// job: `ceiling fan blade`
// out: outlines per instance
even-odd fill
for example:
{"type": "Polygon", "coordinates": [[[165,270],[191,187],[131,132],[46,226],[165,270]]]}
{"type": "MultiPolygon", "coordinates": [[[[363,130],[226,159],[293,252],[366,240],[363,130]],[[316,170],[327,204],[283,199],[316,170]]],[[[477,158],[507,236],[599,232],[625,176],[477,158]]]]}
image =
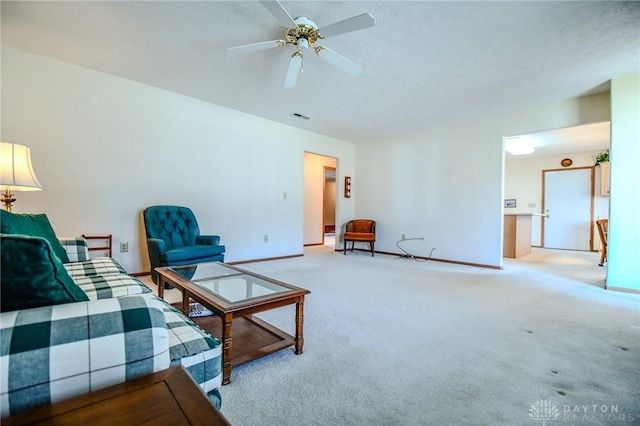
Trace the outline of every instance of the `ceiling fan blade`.
{"type": "Polygon", "coordinates": [[[272,40],[270,41],[262,42],[245,45],[228,48],[226,50],[229,56],[253,52],[263,50],[280,47],[284,46],[286,44],[284,40],[272,40]]]}
{"type": "Polygon", "coordinates": [[[334,23],[319,29],[319,33],[325,38],[326,38],[342,34],[375,26],[376,20],[369,12],[334,23]]]}
{"type": "Polygon", "coordinates": [[[317,54],[332,63],[339,68],[351,75],[354,76],[358,75],[362,70],[360,66],[354,63],[332,50],[323,46],[319,46],[315,49],[317,54]]]}
{"type": "Polygon", "coordinates": [[[302,52],[296,51],[292,56],[290,62],[287,73],[284,83],[284,88],[291,88],[295,87],[299,74],[302,68],[302,62],[303,58],[302,56],[302,52]]]}
{"type": "Polygon", "coordinates": [[[276,0],[274,1],[260,1],[264,7],[270,11],[278,20],[284,27],[289,29],[298,27],[296,23],[292,17],[280,3],[280,2],[276,0]]]}

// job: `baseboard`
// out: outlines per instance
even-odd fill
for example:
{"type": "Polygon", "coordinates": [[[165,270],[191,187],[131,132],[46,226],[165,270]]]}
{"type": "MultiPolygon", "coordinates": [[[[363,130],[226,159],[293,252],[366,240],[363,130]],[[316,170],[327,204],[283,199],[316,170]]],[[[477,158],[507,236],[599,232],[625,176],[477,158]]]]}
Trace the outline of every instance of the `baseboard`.
{"type": "Polygon", "coordinates": [[[491,269],[502,270],[503,268],[502,266],[485,264],[476,263],[459,261],[451,260],[448,259],[430,258],[430,260],[446,263],[457,264],[461,265],[478,267],[491,269]]]}
{"type": "Polygon", "coordinates": [[[609,286],[605,285],[605,289],[608,290],[622,292],[636,294],[640,294],[640,290],[636,289],[627,288],[623,287],[619,287],[609,286]]]}
{"type": "Polygon", "coordinates": [[[230,265],[236,265],[250,263],[261,262],[266,261],[279,260],[305,256],[303,255],[305,254],[302,253],[298,254],[288,255],[282,256],[265,258],[251,259],[239,261],[231,262],[224,262],[230,265]]]}
{"type": "MultiPolygon", "coordinates": [[[[472,266],[485,268],[492,269],[502,270],[504,268],[501,266],[475,263],[459,261],[429,257],[414,255],[410,255],[414,258],[424,260],[428,260],[446,263],[456,264],[468,266],[472,266]]],[[[406,253],[399,253],[380,251],[374,250],[374,253],[402,257],[406,257],[406,253]]],[[[354,248],[355,251],[359,251],[363,252],[370,253],[370,250],[359,248],[354,248]]],[[[338,252],[344,252],[344,249],[340,249],[336,248],[335,251],[338,252]]],[[[347,249],[347,252],[351,251],[351,249],[347,249]]]]}
{"type": "MultiPolygon", "coordinates": [[[[428,257],[412,255],[414,258],[424,260],[430,260],[439,262],[486,268],[501,270],[504,268],[499,266],[475,263],[428,257]]],[[[236,265],[266,261],[279,260],[305,256],[301,252],[300,254],[296,254],[274,257],[252,259],[230,262],[224,262],[230,265],[236,265]]],[[[374,253],[401,257],[405,256],[405,254],[399,253],[380,251],[374,251],[374,253]]],[[[613,287],[608,287],[607,289],[618,291],[623,291],[634,292],[640,294],[640,291],[629,289],[613,287]]],[[[137,272],[129,275],[136,276],[146,276],[150,275],[150,272],[137,272]]],[[[370,250],[356,248],[353,250],[370,253],[370,250]]],[[[336,252],[343,252],[343,249],[334,248],[336,252]]]]}

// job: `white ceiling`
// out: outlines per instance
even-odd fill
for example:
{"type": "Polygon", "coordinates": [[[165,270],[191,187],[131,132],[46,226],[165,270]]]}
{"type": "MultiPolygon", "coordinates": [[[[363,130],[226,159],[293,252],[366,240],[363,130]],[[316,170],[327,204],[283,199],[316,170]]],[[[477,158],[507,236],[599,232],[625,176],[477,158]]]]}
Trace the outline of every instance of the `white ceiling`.
{"type": "Polygon", "coordinates": [[[516,156],[506,152],[505,159],[508,160],[544,156],[591,152],[595,153],[603,151],[610,148],[610,134],[611,130],[610,121],[595,123],[559,129],[555,129],[516,136],[525,136],[532,141],[532,145],[535,149],[535,153],[520,156],[516,156]]]}
{"type": "Polygon", "coordinates": [[[292,16],[307,16],[321,27],[368,11],[378,20],[375,27],[330,38],[320,42],[362,66],[365,71],[353,78],[317,56],[306,54],[304,71],[294,89],[283,89],[283,83],[293,46],[230,57],[224,52],[227,47],[283,38],[283,27],[258,1],[243,1],[39,2],[2,0],[2,44],[158,87],[350,142],[362,142],[397,135],[504,109],[525,108],[605,90],[610,78],[640,71],[640,2],[525,2],[329,1],[282,1],[292,16]],[[311,118],[305,121],[290,115],[295,112],[311,118]]]}

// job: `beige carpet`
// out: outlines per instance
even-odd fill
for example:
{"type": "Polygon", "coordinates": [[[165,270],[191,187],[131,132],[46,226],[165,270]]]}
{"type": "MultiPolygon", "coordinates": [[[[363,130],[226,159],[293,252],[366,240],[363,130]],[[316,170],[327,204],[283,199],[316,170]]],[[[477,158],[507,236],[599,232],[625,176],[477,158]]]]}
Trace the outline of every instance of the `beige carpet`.
{"type": "Polygon", "coordinates": [[[505,259],[505,266],[508,270],[511,267],[524,267],[547,275],[567,278],[573,281],[583,283],[589,284],[604,288],[606,275],[606,262],[604,267],[597,266],[600,259],[600,254],[591,252],[560,250],[533,248],[532,253],[521,258],[517,259],[505,259]]]}
{"type": "MultiPolygon", "coordinates": [[[[242,267],[310,290],[305,306],[305,354],[297,355],[287,349],[233,369],[231,384],[221,388],[224,415],[235,425],[447,425],[451,424],[520,425],[638,424],[640,420],[640,296],[602,290],[606,268],[597,267],[598,254],[539,250],[519,260],[506,260],[504,271],[435,262],[419,262],[378,254],[373,258],[363,251],[343,255],[323,245],[306,248],[304,257],[248,264],[242,267]]],[[[259,316],[293,334],[294,307],[285,307],[259,316]]]]}

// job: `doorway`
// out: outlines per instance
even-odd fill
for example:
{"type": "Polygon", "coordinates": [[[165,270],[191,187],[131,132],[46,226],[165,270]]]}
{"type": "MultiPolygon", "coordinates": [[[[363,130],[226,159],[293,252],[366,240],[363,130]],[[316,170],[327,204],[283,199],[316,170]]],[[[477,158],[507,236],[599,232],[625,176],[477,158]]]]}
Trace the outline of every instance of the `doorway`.
{"type": "Polygon", "coordinates": [[[325,245],[325,234],[328,227],[333,226],[335,231],[337,204],[337,192],[336,177],[338,168],[336,158],[305,152],[304,157],[304,246],[325,245]],[[333,182],[330,181],[333,175],[333,182]]]}
{"type": "Polygon", "coordinates": [[[593,250],[593,230],[594,182],[594,167],[579,167],[570,169],[561,169],[543,170],[542,179],[542,205],[544,214],[542,224],[541,246],[546,248],[587,251],[593,250]]]}
{"type": "Polygon", "coordinates": [[[336,196],[337,192],[336,177],[336,168],[324,166],[324,180],[323,203],[323,244],[332,248],[335,248],[336,221],[336,196]]]}
{"type": "MultiPolygon", "coordinates": [[[[590,182],[594,182],[594,193],[599,185],[599,167],[593,168],[598,153],[610,148],[611,125],[609,121],[586,124],[567,128],[553,129],[519,135],[533,139],[535,152],[527,155],[515,156],[505,151],[504,174],[504,199],[517,199],[517,206],[504,211],[506,213],[532,213],[532,255],[531,260],[551,266],[558,261],[557,257],[547,256],[550,252],[561,253],[565,256],[578,256],[582,259],[596,259],[592,262],[575,266],[583,269],[585,283],[591,283],[595,280],[599,280],[603,269],[597,266],[599,243],[594,220],[608,217],[609,211],[608,198],[598,193],[592,196],[590,182]],[[545,186],[553,186],[554,175],[543,171],[558,171],[562,179],[562,173],[571,173],[576,169],[583,169],[582,173],[588,176],[582,180],[587,184],[581,187],[587,196],[586,206],[581,209],[582,230],[577,232],[583,237],[579,245],[554,242],[552,233],[567,240],[567,236],[553,231],[554,221],[558,217],[553,198],[554,194],[545,194],[545,186]],[[549,210],[550,218],[545,219],[545,210],[549,210]],[[593,226],[585,230],[584,221],[593,226]],[[543,228],[546,224],[546,237],[543,228]],[[593,253],[584,253],[593,249],[593,253]],[[596,171],[591,176],[591,169],[596,171]],[[547,183],[543,187],[543,179],[547,183]]],[[[558,190],[559,202],[565,201],[566,197],[565,193],[558,190]]],[[[528,255],[522,261],[529,261],[528,255]]],[[[584,198],[581,203],[585,204],[584,198]]]]}

